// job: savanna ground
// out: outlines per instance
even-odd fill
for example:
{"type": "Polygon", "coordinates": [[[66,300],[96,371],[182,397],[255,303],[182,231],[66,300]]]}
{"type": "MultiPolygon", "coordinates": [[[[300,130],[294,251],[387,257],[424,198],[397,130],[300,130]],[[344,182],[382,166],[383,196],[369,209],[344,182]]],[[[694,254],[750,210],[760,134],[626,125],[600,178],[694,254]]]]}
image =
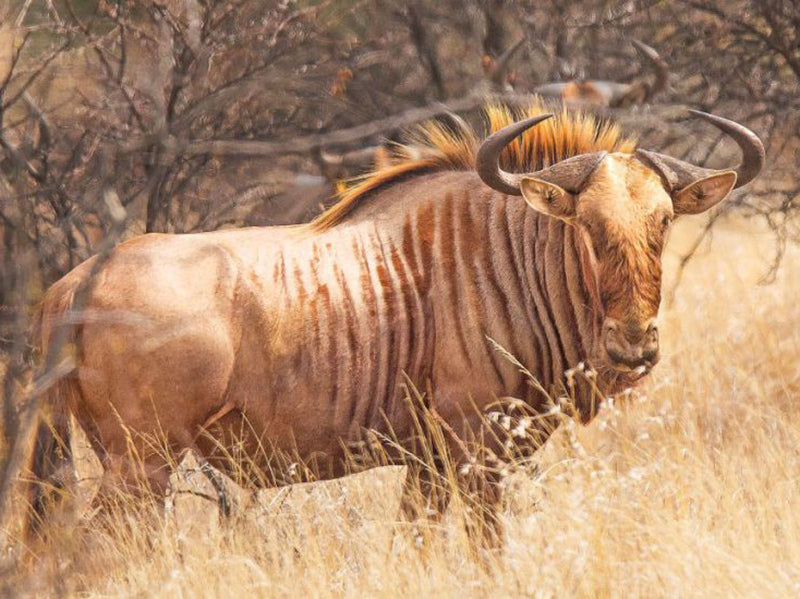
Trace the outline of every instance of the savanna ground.
{"type": "MultiPolygon", "coordinates": [[[[263,492],[229,521],[220,524],[214,503],[190,494],[177,493],[165,515],[142,501],[123,501],[123,507],[102,517],[88,513],[79,526],[56,526],[47,545],[34,548],[36,556],[13,577],[13,592],[34,595],[207,597],[212,596],[315,597],[497,597],[501,596],[672,597],[784,597],[800,595],[800,404],[799,251],[791,246],[773,284],[758,284],[771,261],[773,237],[750,222],[730,218],[716,228],[712,239],[688,265],[673,303],[662,308],[664,359],[647,382],[628,399],[605,405],[597,419],[586,428],[567,420],[540,454],[537,474],[518,473],[508,478],[503,517],[506,537],[501,549],[475,552],[461,526],[464,506],[456,500],[441,523],[409,524],[399,514],[402,468],[374,470],[337,482],[295,486],[263,492]]],[[[701,221],[688,219],[676,226],[665,254],[667,291],[672,284],[680,255],[693,238],[701,221]]]]}

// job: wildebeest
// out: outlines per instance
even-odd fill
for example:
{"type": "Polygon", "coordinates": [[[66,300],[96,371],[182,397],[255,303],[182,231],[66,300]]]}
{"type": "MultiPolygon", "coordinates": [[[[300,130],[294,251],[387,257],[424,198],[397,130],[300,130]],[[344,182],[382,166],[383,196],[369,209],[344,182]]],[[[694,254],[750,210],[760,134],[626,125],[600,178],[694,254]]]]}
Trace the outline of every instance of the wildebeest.
{"type": "MultiPolygon", "coordinates": [[[[614,125],[565,110],[554,117],[537,104],[517,114],[499,106],[486,109],[493,134],[482,142],[466,124],[429,124],[421,129],[408,156],[366,177],[310,225],[252,228],[186,235],[149,234],[121,243],[100,270],[83,307],[88,318],[72,315],[77,366],[74,375],[62,381],[50,401],[58,415],[70,410],[85,429],[108,474],[123,481],[134,475],[128,457],[131,443],[145,465],[150,484],[159,493],[168,485],[169,467],[162,453],[151,450],[137,435],[162,436],[172,451],[191,449],[213,461],[218,455],[213,438],[225,448],[244,435],[245,449],[256,460],[269,460],[270,451],[285,451],[315,465],[318,477],[329,478],[345,474],[347,447],[372,429],[403,442],[417,434],[414,412],[405,398],[410,385],[424,392],[426,405],[446,427],[450,452],[457,463],[468,459],[462,440],[482,437],[482,411],[500,398],[519,398],[534,410],[543,410],[547,397],[496,350],[490,338],[528,367],[551,397],[565,394],[565,372],[583,361],[597,369],[596,386],[608,395],[630,386],[657,362],[662,247],[674,217],[703,212],[755,177],[764,164],[764,148],[756,136],[740,124],[700,112],[692,112],[732,137],[744,153],[742,163],[734,169],[710,170],[633,146],[614,125]]],[[[91,258],[53,285],[42,300],[39,344],[46,354],[54,328],[65,321],[75,293],[93,266],[91,258]]],[[[53,474],[55,444],[40,436],[37,475],[53,474]]],[[[575,399],[580,416],[587,421],[595,410],[590,393],[578,392],[575,399]]],[[[55,419],[58,430],[65,438],[64,417],[55,419]]]]}
{"type": "Polygon", "coordinates": [[[651,100],[653,96],[665,89],[668,84],[668,65],[653,48],[634,39],[633,43],[638,52],[652,69],[655,76],[652,80],[642,75],[627,83],[615,81],[594,79],[547,83],[538,86],[533,90],[542,97],[555,98],[568,103],[581,104],[589,104],[613,107],[624,107],[642,104],[651,100]]]}

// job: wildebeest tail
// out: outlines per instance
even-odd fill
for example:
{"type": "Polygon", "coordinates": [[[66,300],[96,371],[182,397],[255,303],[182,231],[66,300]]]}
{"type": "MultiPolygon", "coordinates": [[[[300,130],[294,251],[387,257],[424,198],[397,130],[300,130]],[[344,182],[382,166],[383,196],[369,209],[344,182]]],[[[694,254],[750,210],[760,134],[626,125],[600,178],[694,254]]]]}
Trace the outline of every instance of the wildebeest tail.
{"type": "MultiPolygon", "coordinates": [[[[71,448],[69,407],[74,401],[74,395],[79,392],[77,379],[67,374],[50,387],[42,401],[30,463],[30,479],[28,495],[31,507],[26,523],[27,534],[36,534],[48,511],[59,503],[70,480],[75,479],[71,448]]],[[[76,293],[82,279],[73,272],[60,280],[48,290],[33,318],[32,339],[40,364],[58,364],[63,357],[51,355],[53,351],[63,353],[65,359],[74,349],[74,329],[68,322],[76,293]],[[60,326],[66,326],[70,335],[67,339],[57,332],[60,326]]]]}

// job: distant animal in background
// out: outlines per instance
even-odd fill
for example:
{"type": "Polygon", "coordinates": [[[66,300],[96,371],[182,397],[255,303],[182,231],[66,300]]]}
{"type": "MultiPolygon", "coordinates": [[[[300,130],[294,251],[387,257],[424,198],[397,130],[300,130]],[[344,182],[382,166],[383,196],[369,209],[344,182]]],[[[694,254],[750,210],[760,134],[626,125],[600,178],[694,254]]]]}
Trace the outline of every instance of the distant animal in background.
{"type": "Polygon", "coordinates": [[[643,104],[652,100],[654,96],[665,89],[668,84],[668,65],[653,48],[634,39],[633,43],[640,55],[644,58],[653,74],[654,78],[644,73],[629,83],[604,80],[576,80],[564,82],[547,83],[536,87],[533,91],[543,97],[560,100],[566,103],[577,104],[590,104],[616,108],[643,104]]]}

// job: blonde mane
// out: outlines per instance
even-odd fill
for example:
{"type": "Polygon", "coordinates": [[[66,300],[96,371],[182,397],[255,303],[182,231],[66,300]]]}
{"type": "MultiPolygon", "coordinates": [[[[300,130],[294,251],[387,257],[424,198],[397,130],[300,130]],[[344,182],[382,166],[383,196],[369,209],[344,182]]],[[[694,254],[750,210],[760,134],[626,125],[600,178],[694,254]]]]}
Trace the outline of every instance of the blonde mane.
{"type": "MultiPolygon", "coordinates": [[[[635,139],[624,137],[616,122],[599,119],[592,114],[568,111],[565,107],[556,111],[537,100],[525,107],[513,108],[504,105],[492,104],[485,106],[484,113],[489,135],[519,120],[548,112],[554,112],[556,116],[530,129],[508,146],[500,156],[501,166],[506,170],[518,172],[532,172],[579,154],[604,150],[610,152],[632,152],[635,148],[635,139]]],[[[324,231],[334,226],[366,199],[372,191],[410,174],[447,170],[474,170],[477,151],[482,141],[471,127],[458,117],[452,116],[448,125],[440,121],[430,121],[417,126],[408,133],[406,143],[395,145],[390,156],[373,171],[355,179],[338,194],[338,201],[309,224],[313,231],[324,231]]]]}

